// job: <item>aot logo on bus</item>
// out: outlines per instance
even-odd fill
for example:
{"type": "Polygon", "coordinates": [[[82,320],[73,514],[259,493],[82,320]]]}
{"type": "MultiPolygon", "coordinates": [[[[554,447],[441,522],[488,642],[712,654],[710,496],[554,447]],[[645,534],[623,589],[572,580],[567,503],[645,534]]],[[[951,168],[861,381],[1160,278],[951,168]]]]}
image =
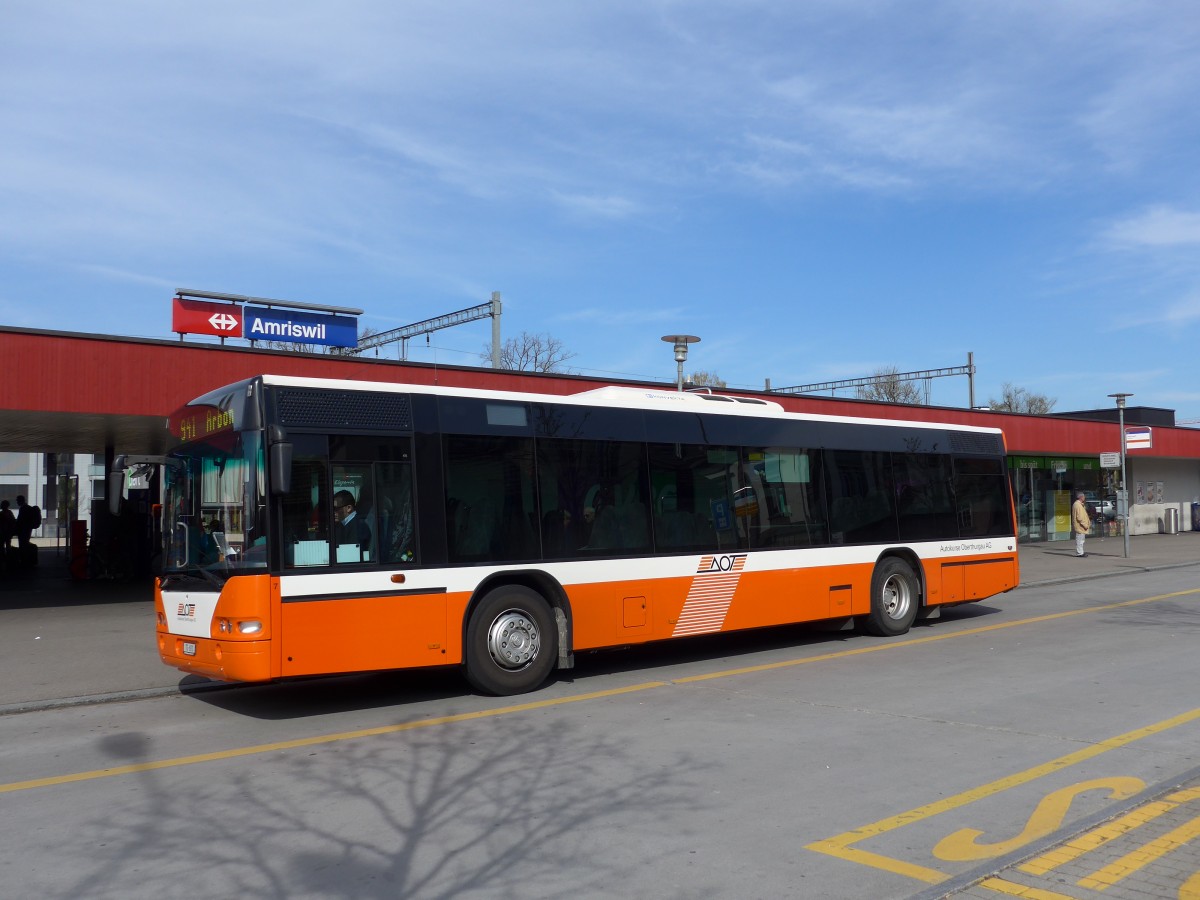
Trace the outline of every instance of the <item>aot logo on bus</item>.
{"type": "Polygon", "coordinates": [[[729,554],[725,555],[706,556],[702,558],[697,570],[697,574],[732,572],[742,570],[747,556],[746,554],[729,554]]]}

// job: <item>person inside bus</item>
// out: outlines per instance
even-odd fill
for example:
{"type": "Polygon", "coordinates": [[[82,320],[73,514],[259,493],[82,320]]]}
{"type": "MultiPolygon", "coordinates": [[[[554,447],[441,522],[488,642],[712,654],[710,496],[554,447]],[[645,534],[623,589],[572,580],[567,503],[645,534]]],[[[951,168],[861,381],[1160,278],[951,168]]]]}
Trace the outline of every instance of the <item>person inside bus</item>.
{"type": "Polygon", "coordinates": [[[593,496],[592,507],[594,511],[594,519],[588,540],[588,549],[614,549],[622,546],[621,526],[614,500],[615,493],[611,485],[603,485],[593,496]]]}
{"type": "Polygon", "coordinates": [[[594,526],[596,512],[594,507],[587,505],[583,510],[583,521],[579,538],[579,542],[581,546],[586,546],[590,543],[592,530],[594,526]]]}
{"type": "Polygon", "coordinates": [[[371,545],[371,531],[365,519],[357,514],[355,497],[348,491],[340,490],[333,496],[335,525],[334,532],[336,545],[357,545],[364,555],[371,545]]]}
{"type": "Polygon", "coordinates": [[[559,509],[553,509],[544,514],[542,521],[543,554],[549,558],[556,558],[568,555],[569,551],[575,550],[575,543],[572,537],[572,518],[569,510],[559,509]]]}
{"type": "Polygon", "coordinates": [[[395,499],[389,495],[383,496],[383,515],[381,525],[381,534],[385,536],[384,545],[381,550],[385,561],[394,562],[405,562],[413,560],[413,529],[410,491],[403,482],[399,487],[395,499]]]}
{"type": "Polygon", "coordinates": [[[219,550],[212,536],[212,523],[201,520],[201,525],[197,528],[198,548],[198,554],[195,561],[200,565],[207,565],[218,561],[219,550]]]}

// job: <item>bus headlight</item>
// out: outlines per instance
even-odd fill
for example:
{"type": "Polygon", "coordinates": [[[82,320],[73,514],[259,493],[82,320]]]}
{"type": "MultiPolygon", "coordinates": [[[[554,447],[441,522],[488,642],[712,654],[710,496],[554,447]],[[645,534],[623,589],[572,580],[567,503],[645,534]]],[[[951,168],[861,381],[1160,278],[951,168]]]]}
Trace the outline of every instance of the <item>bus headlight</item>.
{"type": "Polygon", "coordinates": [[[238,632],[245,635],[252,635],[261,633],[262,629],[262,622],[259,620],[247,620],[238,622],[238,632]]]}
{"type": "Polygon", "coordinates": [[[228,619],[222,618],[218,618],[216,621],[216,627],[218,632],[222,634],[230,634],[233,630],[232,624],[228,619]]]}

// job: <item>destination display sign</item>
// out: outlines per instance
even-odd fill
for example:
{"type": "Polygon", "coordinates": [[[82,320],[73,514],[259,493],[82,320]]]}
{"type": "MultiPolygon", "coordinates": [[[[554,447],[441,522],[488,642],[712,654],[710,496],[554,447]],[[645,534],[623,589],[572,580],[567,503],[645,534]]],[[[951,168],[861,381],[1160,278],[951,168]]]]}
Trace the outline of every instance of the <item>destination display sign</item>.
{"type": "Polygon", "coordinates": [[[357,319],[353,317],[304,312],[286,309],[246,307],[242,337],[253,341],[260,340],[342,347],[356,347],[358,342],[357,329],[357,319]]]}
{"type": "Polygon", "coordinates": [[[168,426],[171,433],[185,442],[207,438],[222,432],[233,432],[235,425],[235,418],[232,411],[211,406],[189,407],[175,411],[169,418],[168,426]]]}

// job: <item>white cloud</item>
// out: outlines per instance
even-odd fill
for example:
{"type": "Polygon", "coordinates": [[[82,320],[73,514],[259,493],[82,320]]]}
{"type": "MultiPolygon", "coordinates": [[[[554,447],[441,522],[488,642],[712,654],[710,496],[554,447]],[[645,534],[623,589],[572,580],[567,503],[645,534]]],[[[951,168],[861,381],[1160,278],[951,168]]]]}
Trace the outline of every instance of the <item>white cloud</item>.
{"type": "MultiPolygon", "coordinates": [[[[1181,328],[1200,320],[1200,291],[1189,296],[1184,297],[1169,305],[1159,313],[1140,318],[1135,316],[1132,321],[1136,324],[1162,324],[1176,328],[1181,328]]],[[[1178,332],[1168,332],[1168,337],[1179,337],[1178,332]]]]}
{"type": "Polygon", "coordinates": [[[80,271],[94,275],[104,279],[120,283],[135,284],[167,289],[173,291],[183,288],[191,288],[195,286],[177,284],[173,280],[143,273],[125,270],[110,266],[91,264],[81,264],[74,267],[80,271]]]}
{"type": "Polygon", "coordinates": [[[1200,213],[1181,210],[1166,206],[1153,206],[1141,212],[1112,224],[1103,233],[1104,238],[1111,244],[1121,247],[1167,247],[1200,245],[1200,213]]]}
{"type": "MultiPolygon", "coordinates": [[[[1200,239],[1192,158],[1200,136],[1192,95],[1200,77],[1195,0],[1013,0],[1003,5],[930,0],[920,10],[869,0],[783,4],[766,0],[612,0],[604,4],[352,0],[343,6],[304,0],[180,5],[144,0],[76,8],[66,28],[60,4],[11,0],[5,7],[0,82],[18,87],[0,95],[0,255],[14,295],[39,312],[42,298],[89,297],[98,289],[157,301],[168,275],[177,286],[318,300],[349,296],[391,326],[485,300],[492,289],[513,292],[511,328],[577,332],[578,364],[658,370],[671,359],[656,338],[689,322],[705,338],[694,364],[749,383],[769,373],[776,384],[863,376],[880,363],[844,361],[846,353],[894,364],[874,332],[920,344],[940,312],[922,306],[930,283],[1020,314],[1044,295],[1047,270],[1070,287],[1053,299],[1088,309],[1080,330],[1104,330],[1107,309],[1145,313],[1142,324],[1183,335],[1200,320],[1195,248],[1200,239]],[[717,339],[731,310],[788,341],[784,351],[717,339]],[[854,285],[855,302],[802,305],[779,298],[818,295],[824,284],[854,285]],[[1072,256],[1061,244],[1083,231],[1105,237],[1072,256]],[[880,298],[917,297],[903,322],[880,298]],[[588,286],[573,315],[571,284],[588,286]],[[1135,212],[1115,222],[1113,203],[1135,212]],[[854,341],[821,339],[853,331],[854,341]]],[[[992,355],[1015,367],[1016,327],[984,336],[1005,346],[992,355]]]]}
{"type": "Polygon", "coordinates": [[[577,216],[609,220],[624,219],[635,215],[642,211],[641,205],[626,197],[570,194],[554,191],[550,193],[554,201],[570,213],[577,216]]]}

